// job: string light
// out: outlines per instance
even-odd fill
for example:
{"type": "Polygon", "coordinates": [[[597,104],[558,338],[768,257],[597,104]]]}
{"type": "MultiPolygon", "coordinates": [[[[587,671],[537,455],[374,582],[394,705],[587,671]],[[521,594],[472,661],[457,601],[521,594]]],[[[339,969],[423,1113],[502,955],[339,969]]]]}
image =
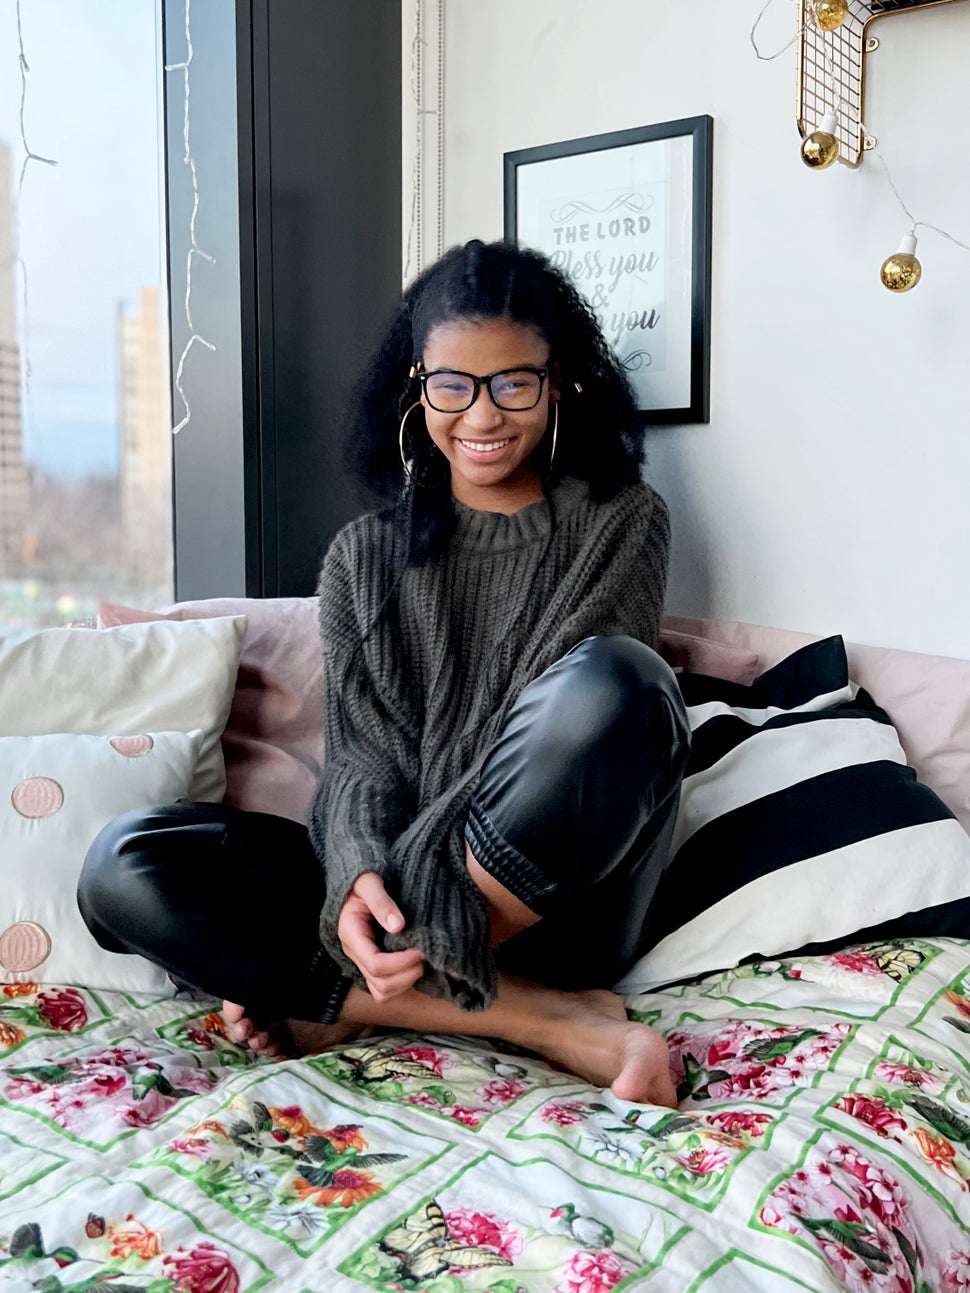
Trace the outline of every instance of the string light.
{"type": "MultiPolygon", "coordinates": [[[[803,141],[801,155],[805,164],[814,169],[827,169],[839,158],[838,129],[839,114],[843,111],[843,100],[841,96],[842,83],[830,56],[827,45],[823,42],[820,51],[824,68],[832,95],[837,99],[834,112],[826,112],[816,130],[803,141]]],[[[823,0],[814,0],[809,6],[809,13],[816,27],[823,33],[835,29],[839,24],[824,28],[820,19],[820,6],[823,0]]]]}
{"type": "Polygon", "coordinates": [[[826,32],[835,30],[843,24],[848,16],[849,12],[848,0],[814,0],[812,7],[814,20],[819,29],[826,32]]]}
{"type": "MultiPolygon", "coordinates": [[[[881,280],[889,290],[899,293],[911,290],[920,281],[922,267],[915,253],[917,244],[916,231],[920,227],[929,228],[962,249],[970,251],[970,245],[959,240],[945,230],[926,221],[916,221],[902,198],[884,159],[878,149],[874,151],[886,174],[888,182],[910,225],[909,231],[903,236],[899,249],[884,260],[880,272],[881,280]]],[[[801,147],[802,160],[813,169],[826,169],[838,158],[838,114],[842,111],[843,103],[840,97],[834,113],[826,113],[817,129],[804,140],[801,147]]],[[[833,31],[843,24],[849,12],[847,0],[811,0],[806,8],[811,22],[822,32],[833,31]]],[[[766,0],[758,14],[750,33],[750,41],[759,59],[770,61],[784,54],[804,31],[807,24],[802,24],[791,41],[782,49],[771,55],[761,54],[756,41],[757,29],[774,0],[766,0]]],[[[824,44],[820,52],[833,94],[838,94],[840,82],[824,44]]],[[[860,120],[859,125],[861,137],[869,137],[865,125],[860,120]]]]}
{"type": "Polygon", "coordinates": [[[824,115],[819,127],[805,138],[801,147],[802,160],[809,168],[818,170],[827,169],[838,159],[839,151],[837,136],[838,125],[836,113],[829,112],[824,115]]]}
{"type": "Polygon", "coordinates": [[[27,74],[30,70],[25,51],[22,29],[21,0],[17,0],[16,15],[19,49],[18,57],[21,83],[21,91],[19,121],[21,138],[25,154],[19,177],[17,195],[17,219],[15,259],[21,270],[23,289],[24,374],[25,382],[25,395],[29,397],[31,370],[28,339],[28,269],[20,251],[19,225],[24,183],[29,163],[33,161],[55,168],[59,165],[56,160],[33,153],[27,141],[25,115],[27,88],[27,74]]]}
{"type": "MultiPolygon", "coordinates": [[[[842,110],[842,98],[838,97],[834,112],[826,112],[818,127],[802,141],[802,159],[806,166],[819,171],[825,171],[838,157],[838,115],[842,110]]],[[[751,29],[749,38],[755,53],[764,62],[769,63],[785,54],[803,33],[810,22],[822,30],[832,30],[832,28],[821,28],[820,17],[820,8],[828,2],[837,8],[839,3],[845,4],[848,13],[847,0],[816,0],[807,6],[808,22],[803,22],[788,43],[772,54],[763,54],[760,50],[755,35],[762,19],[776,0],[766,0],[751,29]]],[[[838,79],[832,61],[824,49],[821,53],[834,93],[838,87],[838,79]]]]}
{"type": "Polygon", "coordinates": [[[923,268],[915,255],[917,240],[914,234],[907,234],[902,240],[899,250],[884,261],[881,267],[880,276],[883,283],[889,290],[900,293],[910,290],[919,283],[923,268]]]}
{"type": "Polygon", "coordinates": [[[788,43],[775,53],[770,55],[762,54],[757,44],[756,35],[757,30],[765,14],[775,0],[766,0],[754,23],[749,36],[750,42],[758,59],[765,61],[772,61],[788,51],[796,42],[804,29],[804,25],[800,26],[788,43]]]}
{"type": "Polygon", "coordinates": [[[883,262],[880,272],[881,281],[890,290],[897,293],[905,292],[916,286],[921,277],[922,267],[915,255],[917,242],[915,229],[922,227],[930,229],[962,249],[970,251],[970,245],[961,241],[946,231],[926,221],[917,221],[903,199],[882,154],[877,149],[876,156],[882,166],[891,189],[910,225],[909,232],[903,237],[899,249],[883,262]]]}
{"type": "Polygon", "coordinates": [[[216,263],[215,258],[200,248],[196,239],[196,221],[200,200],[196,165],[190,146],[190,67],[194,54],[191,37],[190,0],[185,0],[185,29],[187,56],[184,62],[165,65],[165,72],[182,70],[184,82],[184,120],[183,125],[184,151],[183,162],[190,167],[193,193],[193,207],[189,225],[190,243],[186,258],[186,285],[184,309],[190,335],[178,362],[174,382],[177,391],[185,407],[185,416],[172,428],[173,434],[177,434],[191,421],[191,409],[182,384],[183,371],[186,359],[193,345],[198,342],[212,352],[217,347],[196,332],[191,313],[192,271],[193,257],[197,255],[212,264],[216,263]]]}

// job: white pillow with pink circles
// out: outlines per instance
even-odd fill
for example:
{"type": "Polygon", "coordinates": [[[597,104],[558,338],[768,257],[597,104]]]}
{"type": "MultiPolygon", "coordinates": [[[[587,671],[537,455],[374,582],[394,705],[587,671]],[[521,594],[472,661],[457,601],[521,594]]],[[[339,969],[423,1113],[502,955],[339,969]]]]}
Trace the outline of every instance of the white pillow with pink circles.
{"type": "Polygon", "coordinates": [[[0,857],[3,861],[0,910],[0,983],[58,983],[137,993],[170,994],[175,990],[163,971],[140,957],[102,951],[86,928],[77,907],[76,886],[87,849],[103,826],[120,813],[183,799],[191,788],[203,741],[202,730],[91,735],[64,734],[0,737],[0,857]]]}

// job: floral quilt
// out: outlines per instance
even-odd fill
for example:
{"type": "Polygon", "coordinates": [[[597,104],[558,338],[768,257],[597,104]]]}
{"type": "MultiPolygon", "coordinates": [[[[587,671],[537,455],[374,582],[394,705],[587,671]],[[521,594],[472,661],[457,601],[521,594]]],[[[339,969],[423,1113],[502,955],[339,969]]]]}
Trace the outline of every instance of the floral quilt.
{"type": "Polygon", "coordinates": [[[627,1104],[527,1055],[461,1039],[409,1034],[384,1034],[298,1061],[259,1060],[230,1043],[214,1003],[25,984],[0,986],[0,1291],[146,1293],[339,1293],[340,1289],[430,1293],[605,1293],[609,1290],[732,1293],[844,1290],[887,1293],[952,1293],[970,1289],[970,943],[944,939],[856,946],[834,956],[762,962],[628,1001],[630,1012],[667,1035],[680,1099],[678,1110],[627,1104]]]}

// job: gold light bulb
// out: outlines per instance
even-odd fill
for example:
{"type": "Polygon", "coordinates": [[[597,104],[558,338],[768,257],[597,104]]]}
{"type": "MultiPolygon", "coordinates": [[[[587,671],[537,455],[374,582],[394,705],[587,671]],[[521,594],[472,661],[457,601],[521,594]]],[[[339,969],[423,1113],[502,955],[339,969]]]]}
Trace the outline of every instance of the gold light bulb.
{"type": "Polygon", "coordinates": [[[819,28],[824,31],[832,31],[842,25],[848,16],[849,10],[848,0],[815,0],[814,7],[815,20],[819,28]]]}
{"type": "Polygon", "coordinates": [[[834,113],[826,113],[819,127],[804,139],[801,149],[801,155],[804,162],[809,168],[819,170],[826,169],[836,161],[839,155],[839,147],[836,135],[837,128],[837,120],[834,113]]]}
{"type": "Polygon", "coordinates": [[[899,293],[911,290],[920,281],[922,269],[921,264],[914,254],[917,243],[915,235],[909,234],[903,238],[899,250],[884,261],[880,273],[883,284],[891,291],[899,293]]]}

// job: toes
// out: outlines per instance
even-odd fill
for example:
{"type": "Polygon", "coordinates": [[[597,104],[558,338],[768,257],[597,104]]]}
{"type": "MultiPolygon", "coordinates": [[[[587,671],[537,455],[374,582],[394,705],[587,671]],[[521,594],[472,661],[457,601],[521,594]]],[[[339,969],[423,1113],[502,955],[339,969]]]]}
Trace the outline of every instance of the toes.
{"type": "Polygon", "coordinates": [[[234,1040],[256,1055],[266,1058],[276,1058],[290,1053],[288,1045],[288,1035],[285,1025],[274,1023],[267,1025],[260,1025],[247,1018],[242,1021],[246,1029],[245,1034],[238,1025],[234,1031],[234,1040]]]}
{"type": "MultiPolygon", "coordinates": [[[[242,1012],[235,1017],[228,1011],[224,1011],[232,1040],[259,1054],[275,1056],[281,1053],[280,1036],[276,1025],[265,1026],[259,1024],[242,1012]]],[[[234,1007],[235,1011],[242,1011],[242,1007],[234,1007]]]]}

